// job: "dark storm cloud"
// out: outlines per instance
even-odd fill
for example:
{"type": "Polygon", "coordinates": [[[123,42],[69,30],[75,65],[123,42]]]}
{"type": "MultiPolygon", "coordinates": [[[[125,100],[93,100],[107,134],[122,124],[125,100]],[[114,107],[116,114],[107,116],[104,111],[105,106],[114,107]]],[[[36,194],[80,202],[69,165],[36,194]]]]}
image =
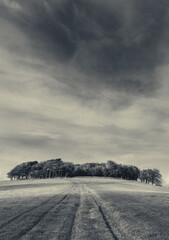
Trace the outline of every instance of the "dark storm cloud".
{"type": "MultiPolygon", "coordinates": [[[[138,1],[134,0],[120,1],[115,0],[113,1],[75,0],[71,1],[65,0],[59,1],[15,0],[21,6],[21,10],[15,11],[8,8],[1,4],[1,9],[3,17],[7,20],[14,23],[18,27],[28,36],[31,41],[34,54],[50,64],[55,64],[59,63],[70,66],[78,71],[82,72],[87,76],[83,79],[71,80],[76,85],[77,82],[83,83],[83,87],[88,88],[94,88],[96,85],[101,87],[115,89],[133,93],[150,94],[154,92],[158,87],[158,83],[154,77],[154,69],[164,62],[164,54],[161,50],[163,44],[166,43],[169,37],[165,32],[167,28],[168,21],[167,19],[169,3],[165,0],[160,1],[154,0],[144,0],[138,1]]],[[[61,81],[70,81],[70,79],[65,78],[61,81]]]]}

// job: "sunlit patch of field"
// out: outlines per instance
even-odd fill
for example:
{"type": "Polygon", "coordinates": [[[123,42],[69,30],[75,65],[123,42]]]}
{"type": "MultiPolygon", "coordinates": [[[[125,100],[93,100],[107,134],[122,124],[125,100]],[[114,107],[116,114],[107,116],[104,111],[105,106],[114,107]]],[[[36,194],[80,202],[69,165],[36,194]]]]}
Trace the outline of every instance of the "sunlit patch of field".
{"type": "Polygon", "coordinates": [[[48,179],[44,180],[40,179],[36,180],[26,180],[10,181],[6,181],[0,182],[0,198],[13,198],[18,197],[23,198],[21,197],[37,196],[52,195],[56,193],[65,186],[70,183],[65,179],[58,178],[60,179],[48,179]]]}
{"type": "Polygon", "coordinates": [[[142,183],[138,181],[134,181],[130,180],[131,181],[120,179],[111,178],[93,177],[94,178],[80,177],[82,178],[78,178],[78,180],[87,183],[85,184],[90,184],[90,186],[96,187],[98,186],[101,191],[110,191],[110,192],[115,191],[119,191],[141,192],[145,192],[143,193],[150,192],[156,192],[169,193],[169,189],[165,187],[158,187],[154,185],[142,183]]]}
{"type": "Polygon", "coordinates": [[[169,191],[167,188],[152,186],[138,182],[106,178],[91,178],[83,177],[81,178],[63,179],[59,178],[55,179],[37,180],[11,181],[0,182],[0,239],[4,240],[27,239],[35,239],[82,240],[90,239],[93,240],[150,240],[168,240],[169,232],[169,191]]]}

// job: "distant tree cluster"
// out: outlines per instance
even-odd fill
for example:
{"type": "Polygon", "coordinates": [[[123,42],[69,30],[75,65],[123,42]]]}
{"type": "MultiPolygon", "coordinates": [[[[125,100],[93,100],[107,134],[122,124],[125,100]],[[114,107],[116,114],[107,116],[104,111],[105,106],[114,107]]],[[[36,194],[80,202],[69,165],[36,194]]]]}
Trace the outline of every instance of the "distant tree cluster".
{"type": "Polygon", "coordinates": [[[162,176],[159,171],[158,169],[146,169],[141,171],[140,172],[140,177],[139,177],[141,181],[142,182],[146,183],[150,183],[154,184],[158,186],[161,186],[162,182],[162,176]]]}
{"type": "Polygon", "coordinates": [[[41,162],[36,161],[23,163],[18,165],[14,168],[8,173],[8,177],[12,180],[19,180],[35,178],[36,179],[43,179],[48,178],[65,177],[88,176],[108,177],[119,178],[129,180],[136,180],[140,179],[141,182],[150,183],[157,185],[161,185],[161,175],[158,169],[150,169],[141,171],[135,166],[130,166],[126,165],[118,164],[113,161],[107,161],[107,163],[92,163],[78,164],[74,164],[70,162],[63,162],[59,157],[58,159],[54,159],[41,162]]]}

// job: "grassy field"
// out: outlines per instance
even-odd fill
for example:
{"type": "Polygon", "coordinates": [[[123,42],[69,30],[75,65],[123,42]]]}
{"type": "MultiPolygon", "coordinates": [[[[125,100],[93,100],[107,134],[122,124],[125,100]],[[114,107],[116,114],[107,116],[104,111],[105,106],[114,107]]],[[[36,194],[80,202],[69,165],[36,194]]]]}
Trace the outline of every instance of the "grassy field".
{"type": "Polygon", "coordinates": [[[166,188],[153,186],[132,181],[100,178],[73,178],[71,179],[57,179],[37,180],[11,181],[0,182],[0,240],[11,240],[24,239],[31,240],[35,239],[81,240],[109,240],[113,239],[118,240],[169,240],[169,190],[166,188]]]}

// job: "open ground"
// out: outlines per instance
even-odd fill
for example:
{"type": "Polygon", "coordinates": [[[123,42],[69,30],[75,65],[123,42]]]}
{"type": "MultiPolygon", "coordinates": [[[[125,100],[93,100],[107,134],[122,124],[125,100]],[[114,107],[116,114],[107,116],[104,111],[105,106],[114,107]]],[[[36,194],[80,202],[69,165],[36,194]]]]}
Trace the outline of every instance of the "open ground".
{"type": "Polygon", "coordinates": [[[57,240],[124,240],[168,240],[169,232],[169,190],[166,188],[153,186],[134,181],[130,181],[104,178],[74,178],[70,179],[52,179],[40,180],[8,181],[0,183],[0,240],[15,240],[19,239],[24,240],[44,239],[57,240]]]}

